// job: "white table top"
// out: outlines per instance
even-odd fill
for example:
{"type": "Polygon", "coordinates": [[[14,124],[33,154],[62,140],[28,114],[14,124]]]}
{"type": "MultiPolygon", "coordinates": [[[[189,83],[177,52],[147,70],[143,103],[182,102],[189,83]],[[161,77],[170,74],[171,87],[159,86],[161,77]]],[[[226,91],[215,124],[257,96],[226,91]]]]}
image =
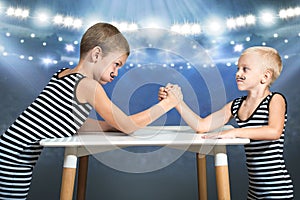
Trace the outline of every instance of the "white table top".
{"type": "MultiPolygon", "coordinates": [[[[79,133],[74,136],[65,138],[45,139],[41,140],[40,143],[42,146],[49,147],[60,147],[103,146],[117,146],[121,147],[130,146],[184,146],[191,145],[189,146],[208,145],[243,145],[249,143],[251,140],[243,138],[227,139],[203,139],[201,134],[197,134],[188,126],[149,126],[139,130],[130,135],[126,135],[122,133],[118,132],[91,132],[79,133]]],[[[233,128],[230,126],[224,126],[222,129],[233,128]]]]}

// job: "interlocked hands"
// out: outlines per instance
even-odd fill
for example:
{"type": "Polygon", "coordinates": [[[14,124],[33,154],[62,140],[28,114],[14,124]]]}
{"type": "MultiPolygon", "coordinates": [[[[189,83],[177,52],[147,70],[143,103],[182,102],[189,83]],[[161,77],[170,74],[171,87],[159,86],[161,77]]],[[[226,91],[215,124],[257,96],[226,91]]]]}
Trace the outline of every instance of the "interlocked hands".
{"type": "Polygon", "coordinates": [[[182,88],[175,84],[168,83],[165,87],[160,87],[158,94],[158,98],[160,101],[164,100],[168,100],[172,102],[170,103],[174,103],[175,106],[180,103],[183,99],[183,95],[181,89],[182,88]]]}

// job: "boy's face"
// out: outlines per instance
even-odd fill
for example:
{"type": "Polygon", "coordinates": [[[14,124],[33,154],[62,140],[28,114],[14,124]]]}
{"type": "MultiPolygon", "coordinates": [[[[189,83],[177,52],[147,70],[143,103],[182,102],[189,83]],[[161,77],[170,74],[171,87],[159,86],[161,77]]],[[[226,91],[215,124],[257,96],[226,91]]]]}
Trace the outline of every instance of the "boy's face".
{"type": "Polygon", "coordinates": [[[101,60],[100,60],[97,68],[96,69],[97,71],[93,74],[96,76],[95,79],[98,80],[99,83],[103,85],[114,80],[114,77],[118,76],[118,71],[125,63],[128,57],[127,54],[117,52],[113,52],[106,55],[106,56],[101,58],[101,60]]]}
{"type": "Polygon", "coordinates": [[[249,53],[244,55],[243,55],[239,58],[238,65],[238,69],[236,73],[236,80],[239,90],[246,91],[250,91],[248,90],[254,89],[259,86],[264,76],[264,70],[262,66],[263,61],[260,59],[262,59],[260,55],[256,53],[249,53]]]}

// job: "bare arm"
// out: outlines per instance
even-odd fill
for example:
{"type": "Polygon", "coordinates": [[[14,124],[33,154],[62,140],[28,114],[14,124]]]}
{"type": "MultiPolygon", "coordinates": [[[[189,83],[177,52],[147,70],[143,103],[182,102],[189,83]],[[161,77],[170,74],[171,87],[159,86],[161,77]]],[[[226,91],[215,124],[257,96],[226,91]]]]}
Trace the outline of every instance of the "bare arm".
{"type": "Polygon", "coordinates": [[[86,102],[90,103],[102,118],[110,125],[118,130],[128,134],[133,132],[136,130],[144,127],[151,123],[174,107],[182,100],[180,98],[181,92],[176,94],[174,92],[170,92],[169,98],[165,99],[157,104],[141,112],[128,116],[111,101],[106,94],[102,86],[97,82],[93,80],[87,79],[83,79],[79,84],[76,93],[79,100],[80,98],[80,102],[86,102]]]}
{"type": "Polygon", "coordinates": [[[118,132],[120,131],[107,123],[107,122],[90,118],[89,117],[81,127],[79,130],[79,132],[112,132],[118,132]]]}
{"type": "Polygon", "coordinates": [[[229,103],[222,108],[222,109],[211,114],[206,117],[202,118],[191,110],[185,102],[182,102],[176,106],[177,111],[178,111],[186,123],[194,130],[199,133],[202,133],[211,131],[221,127],[229,121],[231,117],[230,106],[231,108],[231,103],[229,103]]]}
{"type": "MultiPolygon", "coordinates": [[[[199,133],[202,133],[211,131],[221,127],[228,122],[231,118],[232,117],[231,112],[231,106],[232,102],[231,102],[226,105],[220,110],[213,113],[204,118],[202,118],[197,114],[193,111],[190,108],[184,101],[181,101],[178,105],[177,103],[176,109],[187,124],[194,130],[199,133]]],[[[169,95],[166,89],[168,86],[165,87],[161,87],[158,94],[159,100],[165,99],[169,95]]]]}
{"type": "Polygon", "coordinates": [[[286,106],[284,98],[280,95],[275,95],[272,99],[269,106],[269,120],[268,125],[259,127],[247,128],[237,128],[230,130],[221,132],[220,134],[213,136],[208,136],[206,137],[228,138],[237,138],[235,137],[243,138],[247,138],[255,140],[274,140],[279,139],[282,133],[284,125],[285,118],[286,106]]]}

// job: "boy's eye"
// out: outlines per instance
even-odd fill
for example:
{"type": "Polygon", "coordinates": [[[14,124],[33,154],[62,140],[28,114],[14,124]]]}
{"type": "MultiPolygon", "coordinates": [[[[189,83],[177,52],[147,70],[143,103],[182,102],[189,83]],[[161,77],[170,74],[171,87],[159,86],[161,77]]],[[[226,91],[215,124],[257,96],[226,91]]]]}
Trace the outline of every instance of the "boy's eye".
{"type": "Polygon", "coordinates": [[[243,67],[243,71],[245,72],[248,71],[249,68],[247,67],[243,67]]]}
{"type": "Polygon", "coordinates": [[[239,67],[238,66],[237,71],[242,70],[244,72],[246,72],[250,69],[247,67],[239,67]]]}

